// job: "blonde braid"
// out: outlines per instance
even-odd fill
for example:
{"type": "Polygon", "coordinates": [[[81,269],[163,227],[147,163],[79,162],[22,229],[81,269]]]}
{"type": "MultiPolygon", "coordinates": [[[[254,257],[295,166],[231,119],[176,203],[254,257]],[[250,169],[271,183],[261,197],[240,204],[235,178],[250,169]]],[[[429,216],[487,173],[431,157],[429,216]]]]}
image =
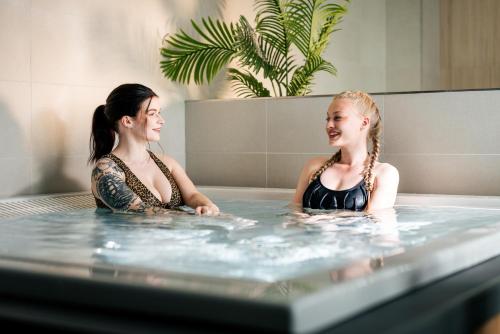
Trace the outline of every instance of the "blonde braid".
{"type": "Polygon", "coordinates": [[[373,101],[370,109],[374,110],[374,115],[373,124],[369,131],[369,138],[372,143],[372,151],[369,155],[369,162],[364,172],[364,178],[367,190],[372,193],[374,184],[373,183],[374,180],[373,175],[373,168],[375,164],[378,159],[380,151],[380,137],[382,130],[382,125],[381,121],[380,112],[373,101]]]}
{"type": "Polygon", "coordinates": [[[326,169],[334,164],[334,163],[339,161],[341,157],[341,152],[339,149],[335,154],[324,163],[322,167],[317,170],[311,177],[309,181],[309,183],[310,183],[317,179],[326,169]]]}

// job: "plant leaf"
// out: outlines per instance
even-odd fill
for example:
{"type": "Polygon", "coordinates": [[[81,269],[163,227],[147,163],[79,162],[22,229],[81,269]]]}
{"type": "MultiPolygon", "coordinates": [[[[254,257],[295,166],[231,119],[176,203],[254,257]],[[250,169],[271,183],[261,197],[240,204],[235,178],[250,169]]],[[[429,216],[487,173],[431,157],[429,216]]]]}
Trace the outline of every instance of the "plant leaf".
{"type": "Polygon", "coordinates": [[[304,95],[310,93],[311,89],[312,81],[315,73],[321,71],[325,71],[333,75],[336,75],[336,68],[329,62],[318,56],[312,56],[308,59],[307,59],[304,65],[296,69],[293,75],[289,86],[289,90],[288,94],[291,96],[304,95]]]}
{"type": "Polygon", "coordinates": [[[277,84],[278,90],[274,95],[282,95],[282,87],[286,92],[287,79],[287,75],[294,67],[292,57],[287,57],[279,50],[274,47],[274,45],[268,42],[252,28],[245,18],[241,15],[239,23],[236,26],[236,47],[238,50],[237,58],[241,67],[247,67],[257,75],[262,69],[264,78],[268,79],[277,84]]]}
{"type": "Polygon", "coordinates": [[[269,78],[277,83],[281,95],[281,87],[283,87],[286,93],[289,80],[289,75],[295,67],[294,63],[295,61],[294,57],[290,54],[291,42],[284,20],[284,11],[286,4],[289,0],[255,0],[255,8],[257,12],[255,20],[256,22],[256,31],[260,37],[260,44],[265,58],[271,66],[272,72],[269,73],[269,78]]]}
{"type": "MultiPolygon", "coordinates": [[[[339,23],[342,17],[347,11],[346,5],[341,5],[326,3],[326,0],[292,0],[285,3],[284,22],[288,31],[289,37],[303,55],[307,58],[312,54],[319,56],[326,46],[330,35],[334,30],[335,25],[339,23]]],[[[343,0],[348,3],[351,0],[343,0]]]]}
{"type": "Polygon", "coordinates": [[[209,18],[202,20],[203,29],[193,21],[191,21],[193,27],[200,35],[203,41],[199,41],[190,36],[182,30],[174,35],[168,38],[166,47],[161,49],[161,53],[164,58],[160,63],[163,74],[168,78],[174,81],[187,84],[193,79],[197,85],[212,81],[219,71],[235,57],[237,51],[234,47],[235,41],[232,24],[229,28],[226,23],[209,18]]]}
{"type": "Polygon", "coordinates": [[[237,95],[241,97],[269,97],[270,93],[268,89],[266,89],[260,81],[253,76],[253,74],[247,71],[245,72],[240,71],[234,68],[228,68],[228,78],[232,83],[232,87],[237,95]]]}

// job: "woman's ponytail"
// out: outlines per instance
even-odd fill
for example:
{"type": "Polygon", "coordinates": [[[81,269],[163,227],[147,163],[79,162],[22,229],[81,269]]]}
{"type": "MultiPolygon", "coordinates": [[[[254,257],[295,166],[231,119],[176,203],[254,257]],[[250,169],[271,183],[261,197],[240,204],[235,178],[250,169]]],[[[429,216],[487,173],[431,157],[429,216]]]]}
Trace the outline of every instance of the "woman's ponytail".
{"type": "Polygon", "coordinates": [[[118,133],[118,122],[124,116],[136,117],[141,108],[142,103],[147,100],[157,96],[151,89],[140,84],[122,84],[114,89],[109,95],[106,100],[106,105],[100,105],[94,112],[92,122],[92,130],[89,144],[90,152],[89,163],[95,162],[105,155],[111,152],[114,146],[116,136],[118,133]]]}
{"type": "Polygon", "coordinates": [[[105,113],[105,105],[99,105],[94,112],[92,122],[92,132],[90,137],[90,141],[89,145],[90,149],[90,156],[88,162],[93,164],[103,156],[111,152],[113,148],[115,140],[115,133],[114,126],[108,119],[105,113]]]}

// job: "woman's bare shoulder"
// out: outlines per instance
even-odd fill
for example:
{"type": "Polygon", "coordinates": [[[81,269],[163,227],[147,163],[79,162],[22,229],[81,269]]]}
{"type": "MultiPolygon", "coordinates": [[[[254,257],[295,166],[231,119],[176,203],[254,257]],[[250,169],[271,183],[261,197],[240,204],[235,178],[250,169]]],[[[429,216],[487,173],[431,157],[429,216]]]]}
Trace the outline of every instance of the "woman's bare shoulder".
{"type": "Polygon", "coordinates": [[[378,162],[374,167],[375,175],[380,178],[380,177],[385,178],[399,178],[399,173],[396,167],[388,163],[386,163],[378,162]]]}
{"type": "Polygon", "coordinates": [[[304,169],[306,169],[310,171],[315,171],[322,167],[328,160],[331,157],[326,156],[322,156],[320,157],[316,157],[311,159],[306,162],[304,169]]]}

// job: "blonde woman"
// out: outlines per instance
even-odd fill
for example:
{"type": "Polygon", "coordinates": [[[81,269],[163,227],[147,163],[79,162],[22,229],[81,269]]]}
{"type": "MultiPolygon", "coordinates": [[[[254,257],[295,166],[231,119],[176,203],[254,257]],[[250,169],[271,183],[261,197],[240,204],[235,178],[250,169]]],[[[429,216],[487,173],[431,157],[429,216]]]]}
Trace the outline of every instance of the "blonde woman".
{"type": "Polygon", "coordinates": [[[303,169],[300,176],[293,201],[297,204],[302,204],[303,208],[322,209],[341,209],[357,211],[364,211],[391,208],[394,204],[396,197],[399,180],[398,170],[390,164],[378,162],[380,149],[381,119],[379,111],[371,96],[366,93],[358,91],[346,91],[335,96],[327,111],[326,130],[330,145],[339,149],[331,158],[316,158],[309,161],[303,169]],[[369,153],[368,144],[370,140],[372,149],[369,153]]]}

